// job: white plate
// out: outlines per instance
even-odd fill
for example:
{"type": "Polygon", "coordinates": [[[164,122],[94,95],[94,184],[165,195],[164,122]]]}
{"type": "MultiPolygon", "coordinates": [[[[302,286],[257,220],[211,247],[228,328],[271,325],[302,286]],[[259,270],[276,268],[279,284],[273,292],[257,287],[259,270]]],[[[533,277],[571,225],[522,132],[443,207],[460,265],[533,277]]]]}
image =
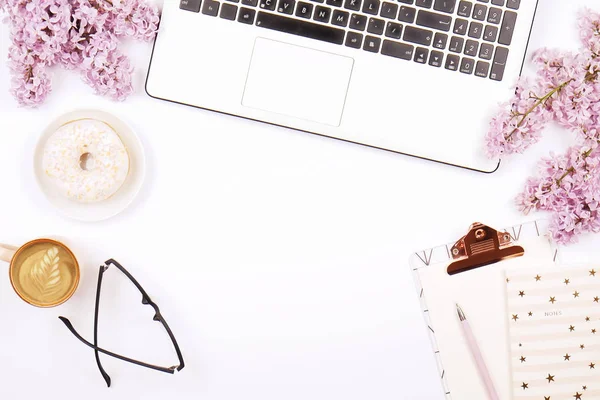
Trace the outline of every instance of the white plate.
{"type": "Polygon", "coordinates": [[[142,186],[145,175],[145,158],[143,146],[132,128],[115,116],[106,112],[97,110],[77,110],[62,115],[49,124],[40,137],[37,144],[34,155],[34,172],[39,186],[46,197],[64,216],[81,221],[90,222],[105,220],[118,214],[127,208],[132,203],[142,186]],[[62,125],[79,119],[94,119],[104,122],[112,127],[120,137],[128,152],[130,160],[130,169],[126,180],[120,189],[112,196],[104,201],[93,203],[79,203],[64,196],[58,189],[54,181],[46,175],[43,166],[43,159],[44,147],[48,139],[62,125]]]}

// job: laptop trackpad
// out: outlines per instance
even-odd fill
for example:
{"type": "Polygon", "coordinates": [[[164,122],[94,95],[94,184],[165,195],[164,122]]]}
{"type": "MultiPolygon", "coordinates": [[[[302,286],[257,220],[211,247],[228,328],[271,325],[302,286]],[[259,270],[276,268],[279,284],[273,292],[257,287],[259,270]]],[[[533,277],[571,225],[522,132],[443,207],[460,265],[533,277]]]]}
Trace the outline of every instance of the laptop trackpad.
{"type": "Polygon", "coordinates": [[[244,106],[299,118],[329,125],[339,126],[354,62],[352,58],[271,40],[258,37],[255,44],[242,101],[244,106]]]}

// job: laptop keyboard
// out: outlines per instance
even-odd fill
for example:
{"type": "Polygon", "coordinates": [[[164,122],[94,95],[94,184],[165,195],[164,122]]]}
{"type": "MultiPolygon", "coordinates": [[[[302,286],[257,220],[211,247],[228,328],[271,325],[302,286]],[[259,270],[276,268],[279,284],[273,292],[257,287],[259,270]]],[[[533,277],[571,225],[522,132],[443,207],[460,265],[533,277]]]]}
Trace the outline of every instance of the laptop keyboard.
{"type": "Polygon", "coordinates": [[[365,0],[180,0],[180,9],[213,17],[327,42],[369,52],[497,81],[502,81],[521,0],[399,0],[393,1],[365,0]]]}

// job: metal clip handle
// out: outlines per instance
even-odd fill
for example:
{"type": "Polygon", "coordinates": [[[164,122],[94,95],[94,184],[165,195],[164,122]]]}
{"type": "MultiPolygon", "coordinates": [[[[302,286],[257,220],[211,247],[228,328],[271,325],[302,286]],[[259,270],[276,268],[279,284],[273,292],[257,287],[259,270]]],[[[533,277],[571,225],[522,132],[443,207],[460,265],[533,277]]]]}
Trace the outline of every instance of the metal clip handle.
{"type": "Polygon", "coordinates": [[[447,269],[448,274],[452,275],[489,265],[510,258],[518,257],[523,255],[525,251],[521,246],[514,245],[512,238],[509,233],[503,232],[499,232],[490,227],[480,223],[475,223],[471,225],[469,232],[454,244],[451,249],[451,256],[455,261],[450,264],[447,269]]]}

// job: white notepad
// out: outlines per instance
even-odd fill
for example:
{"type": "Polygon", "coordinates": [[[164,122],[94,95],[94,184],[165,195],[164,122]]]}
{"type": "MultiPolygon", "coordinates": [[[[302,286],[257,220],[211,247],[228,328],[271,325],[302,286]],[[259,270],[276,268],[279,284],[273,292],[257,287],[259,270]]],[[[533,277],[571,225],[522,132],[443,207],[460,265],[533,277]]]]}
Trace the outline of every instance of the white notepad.
{"type": "Polygon", "coordinates": [[[506,288],[508,301],[507,320],[509,325],[512,373],[512,389],[515,400],[543,399],[554,400],[585,400],[600,399],[600,268],[589,266],[579,267],[539,268],[507,272],[506,288]]]}
{"type": "Polygon", "coordinates": [[[486,400],[486,392],[461,331],[456,310],[456,303],[461,305],[470,323],[501,399],[509,400],[512,396],[509,359],[508,330],[506,318],[505,272],[539,266],[552,265],[556,252],[545,237],[545,228],[540,223],[530,223],[506,229],[516,243],[525,249],[525,254],[520,257],[508,260],[451,276],[447,274],[446,270],[452,259],[450,252],[452,244],[439,246],[414,254],[410,261],[414,273],[424,315],[431,337],[447,399],[466,400],[486,400]]]}

